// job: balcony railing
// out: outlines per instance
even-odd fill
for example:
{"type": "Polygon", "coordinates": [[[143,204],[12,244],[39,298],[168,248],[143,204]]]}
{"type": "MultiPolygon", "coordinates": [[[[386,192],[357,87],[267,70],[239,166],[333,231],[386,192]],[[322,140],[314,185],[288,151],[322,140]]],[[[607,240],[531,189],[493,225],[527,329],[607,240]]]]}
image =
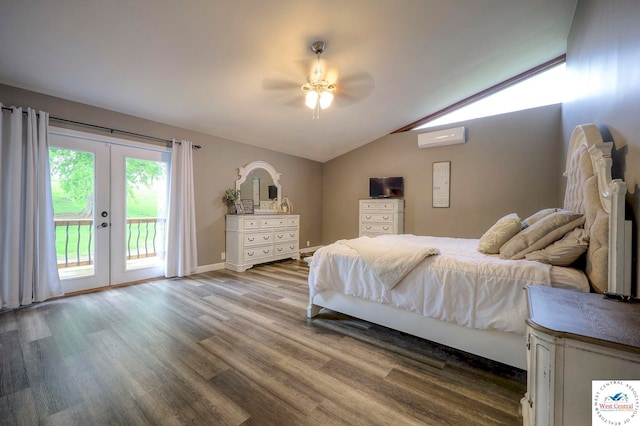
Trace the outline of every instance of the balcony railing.
{"type": "MultiPolygon", "coordinates": [[[[59,269],[90,265],[94,263],[93,241],[95,228],[93,219],[54,219],[56,234],[56,249],[59,269]]],[[[126,260],[133,260],[157,256],[164,248],[156,246],[163,241],[165,218],[128,218],[126,224],[126,260]]]]}
{"type": "Polygon", "coordinates": [[[159,224],[163,232],[166,218],[142,218],[136,219],[132,218],[127,220],[127,260],[156,256],[158,252],[156,248],[156,237],[158,236],[159,224]]]}

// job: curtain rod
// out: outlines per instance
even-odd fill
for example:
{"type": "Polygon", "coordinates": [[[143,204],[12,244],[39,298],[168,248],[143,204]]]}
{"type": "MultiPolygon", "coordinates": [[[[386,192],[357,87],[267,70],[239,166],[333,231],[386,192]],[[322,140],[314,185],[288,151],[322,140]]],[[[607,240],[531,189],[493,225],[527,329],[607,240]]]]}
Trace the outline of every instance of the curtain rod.
{"type": "MultiPolygon", "coordinates": [[[[173,140],[169,140],[152,136],[116,129],[72,120],[56,117],[50,115],[49,119],[52,120],[76,125],[98,129],[103,131],[107,131],[113,134],[114,133],[132,136],[166,143],[170,144],[173,140]]],[[[13,109],[9,107],[2,106],[2,110],[13,111],[13,109]]],[[[194,144],[192,147],[194,149],[200,149],[201,145],[194,144]]],[[[182,142],[176,141],[177,144],[181,144],[182,142]]],[[[23,110],[23,114],[28,112],[24,111],[23,110]]]]}

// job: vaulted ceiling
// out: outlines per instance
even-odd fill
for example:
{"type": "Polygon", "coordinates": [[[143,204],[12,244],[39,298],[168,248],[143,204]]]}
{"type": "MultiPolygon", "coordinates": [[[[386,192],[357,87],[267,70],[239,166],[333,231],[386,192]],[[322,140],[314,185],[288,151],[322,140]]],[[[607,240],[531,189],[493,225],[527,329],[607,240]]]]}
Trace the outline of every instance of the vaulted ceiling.
{"type": "Polygon", "coordinates": [[[164,0],[61,0],[53,1],[4,1],[0,7],[0,82],[35,91],[298,156],[324,162],[381,137],[420,118],[564,53],[576,0],[187,0],[183,1],[164,0]],[[322,63],[338,76],[335,103],[314,120],[300,89],[316,59],[309,47],[315,39],[327,42],[322,63]]]}

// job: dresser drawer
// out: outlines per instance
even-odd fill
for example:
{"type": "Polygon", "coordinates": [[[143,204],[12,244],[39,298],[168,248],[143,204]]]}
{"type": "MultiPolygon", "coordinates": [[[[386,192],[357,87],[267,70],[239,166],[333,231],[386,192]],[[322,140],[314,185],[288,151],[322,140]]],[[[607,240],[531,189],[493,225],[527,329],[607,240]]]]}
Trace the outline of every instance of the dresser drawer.
{"type": "Polygon", "coordinates": [[[260,228],[260,221],[256,219],[244,219],[242,222],[243,226],[242,224],[243,229],[256,229],[260,228]]]}
{"type": "Polygon", "coordinates": [[[361,216],[361,222],[377,222],[394,223],[394,217],[392,213],[362,213],[361,216]]]}
{"type": "Polygon", "coordinates": [[[264,244],[271,243],[273,240],[273,234],[270,232],[263,232],[259,233],[251,233],[243,235],[243,243],[245,247],[264,244]]]}
{"type": "Polygon", "coordinates": [[[297,216],[293,217],[289,217],[285,218],[286,225],[292,227],[298,227],[299,225],[299,217],[297,216]]]}
{"type": "Polygon", "coordinates": [[[298,242],[296,241],[290,241],[292,242],[284,243],[280,243],[275,245],[275,255],[277,256],[296,253],[298,250],[298,242]]]}
{"type": "Polygon", "coordinates": [[[287,222],[285,218],[280,218],[276,217],[274,218],[265,218],[260,220],[260,226],[264,228],[268,228],[279,227],[287,226],[287,222]]]}
{"type": "Polygon", "coordinates": [[[370,210],[386,210],[393,211],[396,205],[393,201],[368,201],[364,200],[360,202],[360,208],[370,210]]]}
{"type": "Polygon", "coordinates": [[[298,231],[299,230],[295,229],[294,230],[290,230],[276,231],[274,234],[274,240],[277,244],[278,242],[291,241],[298,241],[298,231]]]}
{"type": "Polygon", "coordinates": [[[387,233],[393,233],[394,229],[391,224],[371,223],[363,223],[361,226],[361,233],[378,233],[382,234],[387,233]]]}
{"type": "Polygon", "coordinates": [[[250,262],[254,259],[264,258],[265,257],[269,257],[273,255],[273,245],[267,246],[260,246],[248,248],[244,248],[244,260],[250,262]]]}

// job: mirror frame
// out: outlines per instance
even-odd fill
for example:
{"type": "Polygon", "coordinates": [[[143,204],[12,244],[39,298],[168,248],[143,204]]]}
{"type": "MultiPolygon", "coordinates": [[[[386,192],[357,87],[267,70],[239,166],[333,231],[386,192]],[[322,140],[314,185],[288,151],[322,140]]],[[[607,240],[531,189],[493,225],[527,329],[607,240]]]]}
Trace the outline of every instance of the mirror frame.
{"type": "Polygon", "coordinates": [[[264,161],[257,160],[249,163],[245,166],[238,169],[240,177],[236,182],[236,190],[240,190],[241,185],[245,182],[250,173],[254,170],[259,169],[263,169],[267,171],[270,175],[273,181],[273,185],[277,187],[277,204],[279,209],[281,201],[281,186],[279,182],[281,174],[270,164],[264,161]]]}

